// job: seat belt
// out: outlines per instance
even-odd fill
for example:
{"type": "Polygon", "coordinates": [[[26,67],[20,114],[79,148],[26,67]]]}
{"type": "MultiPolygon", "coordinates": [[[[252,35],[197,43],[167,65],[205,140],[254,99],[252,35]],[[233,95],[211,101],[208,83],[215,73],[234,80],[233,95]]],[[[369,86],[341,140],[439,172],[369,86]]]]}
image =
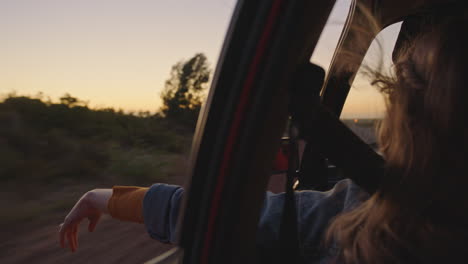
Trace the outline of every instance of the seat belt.
{"type": "MultiPolygon", "coordinates": [[[[338,117],[321,104],[319,95],[321,86],[325,75],[323,69],[318,66],[309,63],[298,72],[297,80],[292,88],[291,95],[291,116],[299,131],[301,138],[305,139],[313,150],[316,155],[322,155],[322,157],[328,159],[332,164],[341,169],[346,177],[351,179],[369,193],[374,193],[380,185],[384,172],[384,159],[356,135],[344,124],[340,121],[338,117]]],[[[309,173],[301,175],[302,178],[307,177],[314,177],[313,173],[309,173]]]]}
{"type": "Polygon", "coordinates": [[[300,251],[298,232],[297,211],[293,185],[295,180],[298,167],[299,158],[298,151],[298,132],[293,122],[290,122],[289,127],[289,147],[290,151],[287,174],[285,190],[286,190],[280,228],[280,235],[279,239],[280,243],[280,256],[277,263],[287,263],[298,264],[303,263],[302,253],[300,251]]]}

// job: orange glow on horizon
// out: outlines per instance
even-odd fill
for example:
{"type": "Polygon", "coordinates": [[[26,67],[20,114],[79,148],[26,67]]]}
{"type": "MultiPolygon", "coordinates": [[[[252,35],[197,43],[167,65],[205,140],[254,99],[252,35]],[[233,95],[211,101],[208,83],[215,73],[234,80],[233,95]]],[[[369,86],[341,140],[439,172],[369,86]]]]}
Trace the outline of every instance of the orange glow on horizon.
{"type": "MultiPolygon", "coordinates": [[[[157,111],[161,106],[160,93],[173,65],[181,60],[188,59],[198,52],[205,52],[214,72],[218,57],[236,0],[178,1],[153,1],[137,0],[133,1],[89,0],[78,1],[70,0],[45,0],[41,1],[31,0],[11,1],[0,2],[0,72],[0,97],[14,91],[19,95],[34,95],[40,92],[55,101],[66,93],[88,102],[90,107],[122,109],[126,111],[157,111]]],[[[325,29],[311,60],[312,62],[327,68],[333,55],[334,48],[340,36],[341,28],[338,24],[344,22],[351,0],[338,0],[325,29]]],[[[343,111],[343,117],[351,119],[372,116],[381,116],[383,112],[383,102],[380,95],[366,85],[356,85],[351,91],[343,111]]]]}

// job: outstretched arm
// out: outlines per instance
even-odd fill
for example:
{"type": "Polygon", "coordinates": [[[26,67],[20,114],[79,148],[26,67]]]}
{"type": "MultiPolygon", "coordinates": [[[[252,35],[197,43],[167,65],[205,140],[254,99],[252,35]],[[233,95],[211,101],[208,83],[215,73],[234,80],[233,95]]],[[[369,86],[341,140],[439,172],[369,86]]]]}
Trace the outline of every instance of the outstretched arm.
{"type": "Polygon", "coordinates": [[[84,219],[88,218],[89,222],[88,231],[93,232],[103,213],[104,214],[110,214],[113,218],[125,221],[143,223],[143,214],[142,210],[143,204],[143,200],[148,188],[124,186],[114,186],[114,189],[96,189],[88,192],[82,196],[65,218],[64,222],[60,225],[59,238],[61,246],[64,248],[68,246],[72,252],[76,251],[78,244],[78,237],[77,237],[79,225],[84,219]],[[66,239],[68,242],[66,246],[66,239]]]}

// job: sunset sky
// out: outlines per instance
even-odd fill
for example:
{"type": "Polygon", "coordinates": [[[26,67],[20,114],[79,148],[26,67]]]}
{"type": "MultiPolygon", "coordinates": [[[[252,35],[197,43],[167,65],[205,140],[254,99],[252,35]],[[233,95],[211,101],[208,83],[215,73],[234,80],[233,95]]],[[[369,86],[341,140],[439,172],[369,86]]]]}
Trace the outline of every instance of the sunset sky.
{"type": "MultiPolygon", "coordinates": [[[[14,91],[21,95],[32,95],[42,92],[54,100],[66,93],[88,101],[92,107],[108,107],[121,108],[128,111],[142,110],[155,111],[160,107],[159,94],[169,74],[172,65],[181,60],[189,58],[199,51],[205,53],[214,69],[236,0],[54,0],[0,0],[0,96],[14,91]]],[[[317,48],[312,58],[313,62],[327,68],[347,14],[350,0],[338,0],[317,48]]],[[[344,115],[350,117],[372,115],[379,115],[383,108],[378,94],[361,80],[357,80],[358,86],[347,103],[344,115]]],[[[390,29],[389,39],[396,34],[397,29],[390,29]]]]}

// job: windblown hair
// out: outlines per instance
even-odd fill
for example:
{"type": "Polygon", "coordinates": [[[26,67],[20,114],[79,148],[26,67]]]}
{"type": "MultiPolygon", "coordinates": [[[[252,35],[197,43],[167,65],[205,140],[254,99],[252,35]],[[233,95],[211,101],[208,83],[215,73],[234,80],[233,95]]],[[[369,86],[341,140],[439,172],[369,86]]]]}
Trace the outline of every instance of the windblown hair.
{"type": "Polygon", "coordinates": [[[387,112],[379,130],[379,144],[387,165],[387,171],[380,189],[358,208],[338,216],[334,219],[327,232],[327,240],[336,242],[342,250],[340,260],[347,263],[453,263],[466,258],[465,248],[468,242],[468,20],[465,16],[443,18],[442,22],[428,28],[409,41],[405,48],[401,50],[394,64],[393,76],[385,76],[378,72],[371,72],[374,77],[373,83],[386,95],[387,112]]]}

